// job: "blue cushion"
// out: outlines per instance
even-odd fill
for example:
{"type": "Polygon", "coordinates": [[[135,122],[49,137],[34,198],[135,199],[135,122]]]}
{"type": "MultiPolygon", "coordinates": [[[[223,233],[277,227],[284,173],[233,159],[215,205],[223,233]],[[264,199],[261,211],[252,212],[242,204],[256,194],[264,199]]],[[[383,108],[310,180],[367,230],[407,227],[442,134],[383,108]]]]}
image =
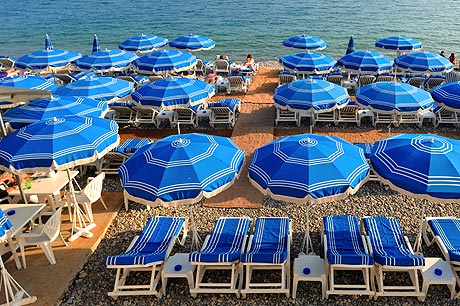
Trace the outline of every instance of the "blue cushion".
{"type": "Polygon", "coordinates": [[[288,255],[287,244],[289,237],[289,218],[258,218],[256,221],[253,238],[250,250],[247,252],[241,255],[241,262],[269,263],[276,264],[284,263],[286,260],[288,255]]]}
{"type": "Polygon", "coordinates": [[[145,265],[154,262],[164,260],[171,240],[178,236],[184,223],[184,218],[166,217],[157,216],[149,219],[146,225],[135,243],[128,251],[121,255],[109,256],[105,257],[105,265],[145,265]]]}
{"type": "Polygon", "coordinates": [[[224,98],[226,99],[222,99],[217,102],[209,102],[208,104],[208,108],[215,107],[227,107],[233,111],[235,111],[236,107],[241,103],[241,100],[240,99],[232,98],[224,98]]]}
{"type": "Polygon", "coordinates": [[[425,266],[425,261],[423,257],[414,255],[407,246],[402,229],[397,218],[383,217],[369,217],[363,219],[365,229],[368,236],[369,236],[373,251],[374,261],[382,265],[395,266],[425,266]]]}
{"type": "Polygon", "coordinates": [[[247,218],[219,218],[215,223],[207,243],[201,251],[197,252],[193,252],[189,254],[189,262],[216,262],[227,263],[239,260],[243,243],[251,221],[247,218]]]}
{"type": "Polygon", "coordinates": [[[434,234],[440,238],[447,250],[451,261],[460,261],[460,219],[432,219],[428,221],[429,225],[434,234]]]}
{"type": "Polygon", "coordinates": [[[361,236],[360,229],[357,217],[342,215],[340,216],[327,216],[323,218],[323,222],[327,241],[327,250],[326,255],[330,264],[366,265],[371,265],[375,262],[370,255],[366,253],[361,236]]]}
{"type": "Polygon", "coordinates": [[[127,138],[121,145],[117,146],[114,150],[120,153],[133,153],[138,149],[143,146],[148,144],[152,141],[151,140],[147,138],[127,138]]]}
{"type": "Polygon", "coordinates": [[[113,106],[118,107],[116,106],[121,107],[131,107],[135,105],[133,102],[129,101],[123,102],[125,101],[115,101],[117,102],[113,102],[109,104],[109,107],[113,106]]]}

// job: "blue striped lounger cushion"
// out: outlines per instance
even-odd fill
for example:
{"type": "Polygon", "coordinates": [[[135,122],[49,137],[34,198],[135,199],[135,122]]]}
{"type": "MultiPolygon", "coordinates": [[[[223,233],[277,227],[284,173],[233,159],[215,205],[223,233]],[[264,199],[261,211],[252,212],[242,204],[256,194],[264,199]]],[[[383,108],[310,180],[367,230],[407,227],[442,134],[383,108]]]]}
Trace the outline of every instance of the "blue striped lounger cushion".
{"type": "Polygon", "coordinates": [[[133,153],[138,149],[147,144],[151,143],[151,140],[147,138],[128,138],[120,145],[113,150],[122,153],[133,153]]]}
{"type": "Polygon", "coordinates": [[[288,253],[287,244],[289,237],[289,218],[258,218],[256,221],[252,243],[250,249],[241,256],[241,262],[267,263],[276,264],[284,263],[286,261],[288,253]]]}
{"type": "Polygon", "coordinates": [[[362,265],[371,265],[375,262],[370,255],[366,253],[360,231],[360,229],[357,217],[353,216],[342,215],[340,216],[327,216],[323,218],[325,233],[327,240],[327,251],[326,255],[330,264],[362,265]]]}
{"type": "Polygon", "coordinates": [[[243,243],[248,231],[251,220],[247,218],[219,218],[215,223],[207,243],[201,251],[197,252],[193,252],[189,254],[189,262],[199,262],[228,263],[239,259],[243,243]]]}
{"type": "Polygon", "coordinates": [[[373,251],[374,261],[382,265],[395,266],[425,266],[425,261],[423,257],[414,255],[407,246],[402,229],[397,218],[385,217],[369,217],[363,219],[365,229],[368,236],[369,236],[373,251]]]}
{"type": "Polygon", "coordinates": [[[149,219],[134,245],[122,255],[108,256],[105,259],[105,265],[146,265],[150,263],[164,260],[171,240],[178,236],[180,232],[185,220],[184,218],[168,217],[157,216],[149,219]]]}
{"type": "Polygon", "coordinates": [[[433,233],[441,239],[449,254],[450,260],[455,261],[460,261],[460,219],[450,219],[444,218],[436,219],[437,218],[427,221],[433,233]]]}

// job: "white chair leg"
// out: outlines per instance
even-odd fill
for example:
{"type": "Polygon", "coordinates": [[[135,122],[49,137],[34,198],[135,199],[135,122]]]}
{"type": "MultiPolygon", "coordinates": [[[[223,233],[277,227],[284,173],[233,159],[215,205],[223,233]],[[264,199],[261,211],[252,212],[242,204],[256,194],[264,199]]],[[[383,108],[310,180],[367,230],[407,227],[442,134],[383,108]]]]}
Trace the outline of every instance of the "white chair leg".
{"type": "Polygon", "coordinates": [[[45,254],[45,255],[49,261],[52,265],[56,264],[56,262],[52,248],[52,247],[51,243],[45,242],[46,243],[41,243],[40,246],[43,250],[45,254]]]}
{"type": "Polygon", "coordinates": [[[93,215],[92,210],[91,203],[85,203],[87,202],[83,203],[83,206],[82,204],[85,213],[91,223],[94,223],[93,215]]]}
{"type": "Polygon", "coordinates": [[[109,210],[108,209],[102,197],[102,195],[99,200],[100,200],[102,204],[105,209],[105,210],[109,210]]]}
{"type": "Polygon", "coordinates": [[[26,268],[26,264],[25,255],[24,245],[22,244],[18,245],[20,246],[20,248],[22,259],[22,264],[24,269],[26,268]]]}

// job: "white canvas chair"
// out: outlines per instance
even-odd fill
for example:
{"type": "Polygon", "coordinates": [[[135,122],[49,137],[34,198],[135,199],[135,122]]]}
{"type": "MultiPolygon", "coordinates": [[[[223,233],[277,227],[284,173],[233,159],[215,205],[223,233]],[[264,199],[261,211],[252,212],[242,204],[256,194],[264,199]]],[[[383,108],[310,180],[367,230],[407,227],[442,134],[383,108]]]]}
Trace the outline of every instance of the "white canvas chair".
{"type": "Polygon", "coordinates": [[[374,270],[373,266],[374,262],[373,258],[369,254],[365,238],[360,232],[358,217],[342,215],[340,216],[325,216],[323,219],[323,229],[325,269],[328,281],[326,297],[332,294],[345,295],[367,295],[372,296],[375,294],[374,281],[374,270]],[[354,283],[340,284],[336,283],[335,271],[360,271],[362,274],[362,279],[357,280],[353,277],[347,278],[354,283]]]}
{"type": "Polygon", "coordinates": [[[400,125],[399,124],[399,120],[395,113],[380,112],[374,111],[373,121],[373,125],[374,127],[378,124],[392,124],[396,126],[400,125]]]}
{"type": "Polygon", "coordinates": [[[17,238],[20,249],[21,250],[23,267],[26,268],[25,251],[25,247],[31,245],[37,245],[43,249],[45,255],[51,264],[56,264],[56,262],[52,248],[52,243],[56,238],[60,236],[65,245],[67,245],[64,240],[60,233],[62,207],[59,207],[50,217],[45,224],[40,224],[36,226],[28,233],[24,233],[20,234],[17,238]]]}
{"type": "MultiPolygon", "coordinates": [[[[422,230],[424,240],[427,246],[431,246],[435,242],[441,251],[446,261],[449,263],[455,277],[458,286],[460,286],[460,242],[458,238],[460,237],[460,219],[451,217],[428,217],[424,219],[422,230]],[[433,238],[429,239],[429,234],[433,238]]],[[[454,287],[451,298],[453,298],[455,291],[454,287]]],[[[456,298],[460,298],[460,292],[456,297],[456,298]]]]}
{"type": "Polygon", "coordinates": [[[444,84],[445,80],[445,78],[439,77],[430,77],[425,81],[424,85],[424,89],[427,91],[431,91],[434,87],[444,84]]]}
{"type": "Polygon", "coordinates": [[[359,120],[358,114],[359,106],[355,104],[356,103],[350,101],[347,105],[339,109],[337,109],[337,115],[335,123],[336,125],[339,123],[345,122],[349,122],[358,124],[359,120]]]}
{"type": "Polygon", "coordinates": [[[164,265],[169,256],[176,241],[183,245],[185,241],[187,233],[187,221],[183,218],[156,216],[149,219],[146,225],[140,234],[134,238],[124,254],[105,257],[105,264],[107,268],[116,269],[116,274],[114,288],[108,295],[115,299],[119,296],[142,295],[154,295],[161,298],[161,290],[157,290],[157,286],[159,282],[164,265]],[[129,285],[126,284],[129,274],[138,271],[146,271],[151,273],[149,284],[129,285]],[[182,230],[183,234],[181,241],[178,239],[182,230]]]}
{"type": "Polygon", "coordinates": [[[327,80],[328,81],[335,84],[342,86],[343,86],[344,79],[343,75],[338,74],[334,74],[332,75],[328,75],[327,80]]]}
{"type": "Polygon", "coordinates": [[[245,76],[241,75],[231,75],[226,77],[227,82],[228,81],[229,85],[227,91],[228,93],[235,92],[247,92],[249,88],[250,82],[250,77],[245,76]]]}
{"type": "Polygon", "coordinates": [[[106,174],[102,172],[95,177],[88,177],[87,184],[84,189],[78,192],[75,192],[75,197],[78,204],[82,205],[83,208],[90,221],[90,222],[94,222],[94,219],[92,211],[92,204],[99,200],[100,200],[104,208],[107,210],[107,206],[105,204],[101,195],[103,186],[103,182],[106,174]]]}
{"type": "Polygon", "coordinates": [[[424,77],[412,77],[406,82],[409,84],[415,87],[422,88],[424,83],[425,79],[424,77]]]}
{"type": "Polygon", "coordinates": [[[250,237],[247,251],[241,255],[239,269],[242,276],[245,269],[245,286],[242,290],[242,280],[239,284],[239,288],[243,297],[248,293],[279,293],[284,294],[289,298],[290,290],[290,246],[292,238],[290,221],[288,218],[266,217],[257,218],[254,229],[254,233],[250,237]],[[264,271],[271,270],[279,270],[280,277],[278,282],[255,282],[253,279],[253,271],[260,270],[264,271]]]}
{"type": "Polygon", "coordinates": [[[151,106],[137,105],[132,106],[132,108],[136,113],[135,119],[134,120],[134,124],[135,126],[139,126],[141,124],[154,124],[155,127],[157,127],[156,115],[158,114],[158,110],[151,106]]]}
{"type": "Polygon", "coordinates": [[[113,121],[114,120],[118,123],[131,124],[135,122],[136,116],[136,111],[134,111],[133,107],[135,104],[131,102],[114,102],[110,104],[109,105],[109,109],[115,112],[114,113],[112,117],[113,121]]]}
{"type": "Polygon", "coordinates": [[[279,74],[278,81],[278,87],[296,81],[296,77],[295,74],[288,73],[284,72],[280,72],[279,74]]]}
{"type": "Polygon", "coordinates": [[[358,85],[359,87],[367,85],[375,82],[376,78],[375,76],[371,75],[361,75],[358,80],[358,85]]]}
{"type": "Polygon", "coordinates": [[[452,124],[456,125],[460,124],[457,112],[452,111],[452,110],[442,106],[437,110],[435,114],[436,116],[436,126],[439,126],[439,124],[452,124]]]}
{"type": "Polygon", "coordinates": [[[366,217],[361,220],[367,236],[368,247],[370,254],[374,257],[375,273],[377,288],[375,298],[382,296],[416,296],[422,301],[426,295],[420,291],[418,273],[425,266],[425,258],[415,255],[407,238],[404,234],[397,218],[383,217],[366,217]],[[410,277],[411,285],[384,284],[384,272],[408,273],[410,277]]]}
{"type": "Polygon", "coordinates": [[[218,59],[214,61],[214,73],[217,74],[222,74],[226,75],[226,74],[230,73],[230,65],[228,61],[224,59],[218,59]]]}
{"type": "Polygon", "coordinates": [[[216,124],[229,124],[234,127],[236,119],[236,114],[239,110],[241,105],[241,99],[222,99],[217,102],[208,103],[208,107],[211,111],[210,123],[211,127],[215,127],[216,124]]]}
{"type": "Polygon", "coordinates": [[[238,265],[240,261],[240,257],[246,245],[247,238],[247,234],[251,220],[245,217],[221,217],[215,223],[211,233],[206,238],[201,251],[193,252],[189,254],[189,262],[197,267],[195,283],[195,287],[189,291],[195,298],[198,293],[233,293],[239,296],[239,290],[237,286],[238,280],[242,281],[238,265]],[[203,280],[207,271],[212,271],[215,270],[230,270],[230,282],[204,282],[203,280]]]}
{"type": "Polygon", "coordinates": [[[196,75],[203,76],[206,74],[206,66],[204,62],[201,58],[197,58],[196,66],[195,67],[195,71],[196,75]]]}
{"type": "Polygon", "coordinates": [[[277,126],[279,122],[294,122],[297,124],[299,120],[298,118],[298,114],[297,112],[293,112],[289,110],[284,110],[277,107],[275,107],[276,109],[275,125],[277,126]]]}
{"type": "Polygon", "coordinates": [[[184,124],[191,125],[195,128],[197,126],[196,111],[189,107],[190,108],[178,108],[174,110],[174,114],[173,123],[174,125],[179,124],[184,124]]]}
{"type": "Polygon", "coordinates": [[[403,113],[399,113],[397,116],[398,126],[401,124],[417,124],[417,126],[420,126],[420,119],[419,112],[407,112],[403,113]]]}
{"type": "Polygon", "coordinates": [[[327,112],[321,111],[314,111],[314,121],[317,122],[331,122],[336,123],[337,121],[337,114],[336,110],[333,110],[329,111],[325,111],[327,112]]]}

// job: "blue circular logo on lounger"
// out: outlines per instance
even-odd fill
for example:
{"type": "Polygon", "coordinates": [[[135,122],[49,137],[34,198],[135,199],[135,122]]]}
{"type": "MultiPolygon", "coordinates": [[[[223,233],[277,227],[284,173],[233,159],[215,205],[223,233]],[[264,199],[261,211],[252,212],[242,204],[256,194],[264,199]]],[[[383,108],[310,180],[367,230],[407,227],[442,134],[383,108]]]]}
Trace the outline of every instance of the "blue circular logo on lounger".
{"type": "Polygon", "coordinates": [[[311,269],[309,267],[305,267],[303,270],[303,274],[308,275],[311,273],[311,269]]]}
{"type": "Polygon", "coordinates": [[[178,264],[174,266],[174,270],[177,271],[181,271],[182,269],[182,265],[180,264],[178,264]]]}

